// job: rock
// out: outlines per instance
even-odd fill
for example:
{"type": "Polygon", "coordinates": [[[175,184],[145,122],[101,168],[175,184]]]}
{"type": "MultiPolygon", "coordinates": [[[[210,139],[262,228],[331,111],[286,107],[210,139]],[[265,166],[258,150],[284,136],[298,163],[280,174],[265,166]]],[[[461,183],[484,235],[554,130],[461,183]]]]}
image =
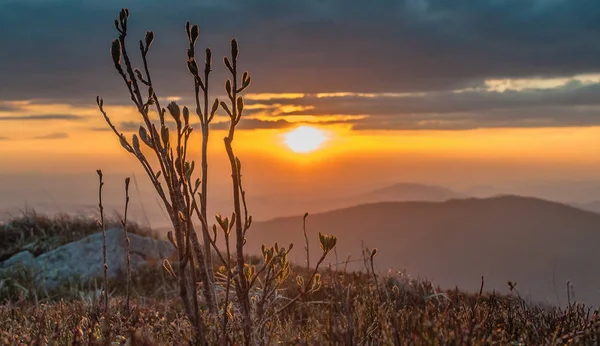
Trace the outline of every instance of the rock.
{"type": "MultiPolygon", "coordinates": [[[[39,280],[49,291],[74,279],[84,280],[102,277],[104,273],[102,247],[102,233],[98,232],[78,241],[70,243],[43,254],[34,259],[39,271],[39,280]]],[[[168,241],[158,240],[133,234],[129,234],[131,249],[131,270],[134,271],[144,266],[161,263],[162,259],[171,257],[175,250],[172,244],[168,241]]],[[[114,278],[126,272],[126,250],[124,234],[124,230],[115,228],[106,231],[106,247],[108,270],[108,278],[114,278]]]]}
{"type": "Polygon", "coordinates": [[[25,250],[18,253],[14,255],[8,259],[0,263],[0,268],[5,269],[11,267],[15,267],[19,266],[23,268],[35,267],[35,257],[29,251],[25,250]]]}

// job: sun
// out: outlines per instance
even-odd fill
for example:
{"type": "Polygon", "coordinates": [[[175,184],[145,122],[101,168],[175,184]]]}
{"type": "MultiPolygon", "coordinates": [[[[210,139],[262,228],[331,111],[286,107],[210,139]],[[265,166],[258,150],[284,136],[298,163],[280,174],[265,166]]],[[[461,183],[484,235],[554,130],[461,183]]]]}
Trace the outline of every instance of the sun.
{"type": "Polygon", "coordinates": [[[293,152],[300,153],[306,153],[314,151],[320,148],[321,146],[328,138],[325,132],[316,128],[308,126],[300,126],[289,132],[284,135],[284,142],[293,152]]]}

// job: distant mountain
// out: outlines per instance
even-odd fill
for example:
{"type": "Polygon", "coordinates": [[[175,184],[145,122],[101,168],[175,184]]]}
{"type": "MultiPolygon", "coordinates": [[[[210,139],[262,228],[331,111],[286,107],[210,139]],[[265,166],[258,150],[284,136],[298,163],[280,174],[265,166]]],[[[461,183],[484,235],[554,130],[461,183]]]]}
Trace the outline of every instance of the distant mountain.
{"type": "MultiPolygon", "coordinates": [[[[467,196],[442,187],[413,183],[399,183],[390,186],[362,193],[350,194],[346,196],[323,197],[319,198],[297,196],[289,197],[284,194],[276,195],[271,194],[259,196],[250,195],[248,201],[250,212],[255,220],[267,220],[276,217],[298,215],[306,212],[315,213],[350,207],[355,205],[380,202],[411,201],[445,201],[449,199],[466,198],[467,196]]],[[[229,201],[225,209],[216,210],[229,210],[231,205],[229,201]]]]}
{"type": "MultiPolygon", "coordinates": [[[[494,198],[451,200],[444,202],[389,202],[370,204],[310,215],[306,221],[310,240],[311,264],[319,257],[318,232],[333,234],[338,237],[338,261],[342,262],[350,255],[353,260],[361,259],[361,240],[370,248],[379,248],[375,263],[382,272],[390,268],[406,271],[414,276],[426,277],[443,287],[451,288],[455,286],[468,291],[479,291],[482,274],[485,278],[485,290],[508,291],[507,281],[516,281],[521,296],[544,302],[567,304],[566,281],[570,280],[574,284],[575,300],[600,306],[600,215],[562,204],[538,199],[515,196],[499,196],[494,198]]],[[[296,246],[290,258],[297,263],[304,263],[302,216],[295,216],[254,223],[248,234],[248,250],[258,254],[261,243],[279,242],[286,245],[292,241],[296,246]]],[[[361,269],[363,265],[361,260],[348,264],[348,269],[361,269]]],[[[336,266],[333,253],[326,262],[336,266]]]]}
{"type": "Polygon", "coordinates": [[[420,184],[412,183],[399,183],[394,185],[372,191],[368,193],[357,196],[356,199],[359,202],[354,204],[362,204],[378,202],[411,201],[429,201],[433,202],[438,201],[445,201],[451,199],[459,199],[466,198],[467,196],[443,187],[420,184]]]}
{"type": "Polygon", "coordinates": [[[593,202],[588,203],[584,203],[572,204],[575,206],[581,209],[597,213],[600,213],[600,201],[595,201],[593,202]]]}

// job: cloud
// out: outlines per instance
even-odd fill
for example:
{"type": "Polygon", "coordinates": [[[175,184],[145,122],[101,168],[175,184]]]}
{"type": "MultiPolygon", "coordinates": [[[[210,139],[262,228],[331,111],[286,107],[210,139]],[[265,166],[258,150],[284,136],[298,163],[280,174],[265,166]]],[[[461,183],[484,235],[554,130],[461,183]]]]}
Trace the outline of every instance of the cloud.
{"type": "Polygon", "coordinates": [[[90,128],[91,131],[100,132],[110,132],[113,130],[109,127],[107,126],[103,127],[95,126],[90,128]]]}
{"type": "Polygon", "coordinates": [[[80,120],[83,118],[80,116],[69,114],[36,114],[34,115],[18,115],[0,116],[0,121],[42,121],[63,120],[80,120]]]}
{"type": "Polygon", "coordinates": [[[126,94],[126,89],[113,67],[108,52],[110,41],[116,36],[112,23],[121,5],[130,7],[131,55],[139,63],[136,42],[147,29],[156,31],[156,39],[149,60],[159,96],[189,95],[194,85],[184,66],[186,41],[183,26],[186,20],[201,24],[200,47],[211,46],[214,50],[215,76],[221,82],[224,72],[220,57],[227,53],[229,39],[236,36],[241,44],[240,69],[249,70],[254,80],[250,92],[292,93],[353,91],[357,92],[408,92],[458,89],[480,84],[486,79],[519,78],[538,76],[556,77],[600,71],[596,58],[600,52],[596,37],[600,27],[600,3],[589,0],[576,1],[518,0],[472,2],[467,0],[397,0],[370,2],[350,2],[343,0],[314,0],[277,2],[269,0],[219,2],[186,0],[167,5],[157,0],[110,2],[64,0],[59,2],[27,1],[3,2],[0,12],[0,45],[12,48],[1,53],[0,75],[6,76],[0,86],[0,95],[5,98],[26,97],[25,92],[46,98],[77,97],[92,101],[97,94],[113,99],[126,94]],[[239,18],[232,24],[223,18],[239,18]]]}
{"type": "MultiPolygon", "coordinates": [[[[293,123],[291,123],[286,120],[281,119],[272,121],[257,119],[242,119],[237,126],[236,129],[244,130],[265,129],[280,129],[289,127],[293,125],[293,123]]],[[[224,130],[229,129],[229,122],[223,122],[219,123],[211,124],[211,129],[220,130],[224,130]]]]}
{"type": "Polygon", "coordinates": [[[49,140],[58,139],[64,139],[69,138],[69,134],[68,133],[60,132],[55,132],[57,133],[52,133],[40,136],[35,137],[34,139],[45,139],[43,140],[51,139],[49,140]]]}
{"type": "Polygon", "coordinates": [[[245,99],[250,100],[256,101],[279,100],[285,100],[303,98],[305,94],[301,93],[250,93],[245,96],[245,99]]]}
{"type": "MultiPolygon", "coordinates": [[[[132,105],[127,89],[112,65],[109,50],[110,41],[117,35],[112,23],[122,5],[131,9],[129,51],[136,67],[141,67],[136,43],[146,30],[155,30],[156,38],[148,59],[157,94],[164,100],[174,95],[189,106],[193,105],[193,81],[185,67],[186,38],[183,28],[186,20],[200,24],[199,52],[209,45],[213,50],[214,74],[210,76],[213,94],[223,93],[223,82],[227,77],[221,59],[228,51],[229,40],[235,36],[240,43],[240,71],[248,70],[253,81],[246,96],[248,115],[369,115],[364,119],[347,120],[358,128],[469,128],[475,126],[526,126],[550,124],[561,126],[598,124],[590,112],[577,111],[574,107],[595,106],[599,103],[600,45],[600,1],[534,0],[474,1],[468,0],[397,0],[364,2],[341,0],[274,1],[268,0],[243,1],[183,0],[170,5],[158,0],[60,1],[12,0],[0,2],[0,47],[11,47],[0,52],[0,101],[32,99],[37,103],[63,103],[94,106],[96,94],[102,96],[108,105],[132,105]],[[251,105],[260,103],[268,107],[251,109],[251,105]],[[238,18],[233,23],[224,18],[238,18]]],[[[286,126],[284,121],[246,120],[245,128],[276,128],[286,126]]],[[[0,120],[53,120],[51,115],[21,116],[5,115],[0,120]]]]}
{"type": "Polygon", "coordinates": [[[20,109],[14,105],[13,104],[0,102],[0,112],[9,111],[14,111],[20,109]]]}
{"type": "Polygon", "coordinates": [[[492,110],[484,113],[462,112],[438,114],[399,115],[401,114],[364,118],[350,121],[354,130],[469,130],[483,128],[522,128],[545,127],[572,127],[600,125],[600,120],[597,116],[600,112],[600,106],[592,106],[590,107],[578,107],[574,109],[570,107],[544,107],[540,109],[526,109],[508,110],[504,109],[492,110]]]}

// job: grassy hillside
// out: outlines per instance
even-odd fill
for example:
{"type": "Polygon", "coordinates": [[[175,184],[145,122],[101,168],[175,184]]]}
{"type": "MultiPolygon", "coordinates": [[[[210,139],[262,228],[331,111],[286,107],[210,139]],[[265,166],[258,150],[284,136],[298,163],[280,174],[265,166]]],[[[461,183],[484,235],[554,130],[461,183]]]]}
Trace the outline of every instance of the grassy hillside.
{"type": "MultiPolygon", "coordinates": [[[[453,200],[439,203],[429,202],[401,202],[369,204],[311,215],[306,219],[310,241],[319,232],[335,234],[339,239],[337,246],[338,263],[350,258],[349,269],[363,269],[361,242],[380,251],[375,265],[382,271],[392,268],[430,279],[444,287],[457,287],[473,292],[479,291],[481,276],[485,277],[485,289],[508,293],[507,281],[517,282],[517,288],[522,296],[549,303],[566,305],[568,300],[566,285],[567,279],[573,284],[576,300],[598,306],[599,300],[600,278],[595,274],[600,268],[600,260],[597,255],[597,246],[600,242],[600,215],[578,209],[562,204],[537,199],[514,196],[501,196],[496,198],[453,200]]],[[[252,236],[248,241],[250,251],[255,251],[261,242],[273,242],[303,244],[302,215],[256,223],[252,229],[252,236]]],[[[290,258],[297,263],[304,263],[304,254],[299,250],[290,258]]],[[[318,249],[318,242],[311,242],[311,248],[318,249]]],[[[335,258],[331,257],[327,260],[335,266],[335,258]]]]}
{"type": "MultiPolygon", "coordinates": [[[[566,309],[527,303],[514,291],[507,295],[481,292],[470,294],[457,290],[443,290],[426,280],[415,280],[397,272],[378,275],[340,270],[335,272],[331,267],[321,270],[323,286],[278,315],[274,314],[265,324],[254,326],[264,344],[422,344],[433,345],[466,344],[482,345],[499,344],[592,344],[600,339],[600,325],[597,321],[597,313],[579,304],[573,304],[566,309]]],[[[134,308],[130,315],[123,307],[124,284],[122,279],[110,283],[112,294],[109,314],[102,314],[100,301],[91,286],[75,286],[51,297],[34,294],[35,282],[21,281],[12,299],[0,306],[0,340],[6,345],[101,345],[109,343],[139,345],[185,345],[191,334],[190,325],[177,298],[177,283],[159,267],[135,274],[133,280],[134,308]]],[[[35,243],[43,242],[44,229],[55,227],[65,219],[53,219],[39,216],[35,219],[45,222],[35,226],[40,230],[29,239],[35,243]]],[[[205,312],[207,341],[211,344],[220,344],[219,321],[215,321],[205,312]]],[[[291,279],[275,297],[284,303],[298,292],[298,286],[291,279]]],[[[291,266],[291,277],[307,275],[302,266],[291,266]]],[[[241,338],[238,319],[231,320],[232,335],[241,338]]],[[[379,261],[387,256],[381,249],[373,259],[379,261]]],[[[294,250],[297,254],[303,252],[299,247],[294,250]]],[[[355,214],[364,207],[356,207],[355,214]]],[[[2,278],[2,285],[9,278],[2,278]]],[[[259,289],[253,294],[261,295],[259,289]]]]}

